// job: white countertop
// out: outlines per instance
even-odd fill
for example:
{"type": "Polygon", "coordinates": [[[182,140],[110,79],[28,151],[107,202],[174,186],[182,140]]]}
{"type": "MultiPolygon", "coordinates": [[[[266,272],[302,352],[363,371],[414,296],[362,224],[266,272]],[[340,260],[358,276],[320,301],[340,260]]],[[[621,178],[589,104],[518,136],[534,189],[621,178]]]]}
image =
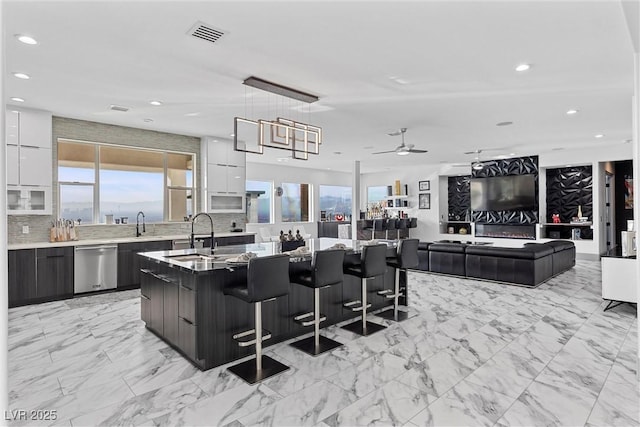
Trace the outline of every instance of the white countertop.
{"type": "MultiPolygon", "coordinates": [[[[151,241],[174,240],[182,240],[189,239],[190,234],[169,235],[145,235],[138,237],[133,236],[129,237],[94,239],[82,239],[74,241],[58,242],[37,242],[18,244],[8,244],[8,250],[43,248],[73,246],[96,245],[126,243],[151,241]]],[[[219,233],[215,233],[215,237],[247,236],[257,234],[254,232],[223,232],[219,233]]],[[[210,234],[197,234],[195,238],[205,238],[210,237],[210,234]]]]}

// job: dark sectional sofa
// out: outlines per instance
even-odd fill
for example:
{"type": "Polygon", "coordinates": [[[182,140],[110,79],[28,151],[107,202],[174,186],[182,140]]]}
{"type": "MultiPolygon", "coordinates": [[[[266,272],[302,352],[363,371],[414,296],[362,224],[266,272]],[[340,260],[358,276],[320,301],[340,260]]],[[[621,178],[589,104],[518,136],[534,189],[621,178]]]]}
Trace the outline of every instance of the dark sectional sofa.
{"type": "Polygon", "coordinates": [[[419,270],[445,274],[532,286],[536,286],[554,276],[572,268],[575,264],[576,251],[572,241],[556,240],[543,243],[527,243],[521,248],[511,248],[486,245],[469,245],[461,243],[438,242],[434,243],[421,242],[418,249],[419,270]]]}

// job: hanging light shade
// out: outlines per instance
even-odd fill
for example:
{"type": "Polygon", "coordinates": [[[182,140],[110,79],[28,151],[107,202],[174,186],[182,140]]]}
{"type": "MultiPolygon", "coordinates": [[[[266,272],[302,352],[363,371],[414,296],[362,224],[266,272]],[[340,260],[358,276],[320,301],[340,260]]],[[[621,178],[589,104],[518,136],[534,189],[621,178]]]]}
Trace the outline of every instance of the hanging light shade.
{"type": "MultiPolygon", "coordinates": [[[[319,146],[322,142],[322,129],[317,126],[282,117],[274,119],[265,119],[251,120],[237,116],[234,120],[234,150],[263,155],[264,147],[280,149],[291,151],[291,155],[293,159],[307,160],[309,154],[319,154],[319,146]],[[250,128],[245,134],[241,129],[250,128]],[[243,141],[242,134],[246,136],[243,141]],[[256,144],[251,144],[254,140],[256,144]]],[[[319,98],[313,95],[255,77],[248,77],[243,84],[285,97],[308,103],[317,102],[319,98]]]]}

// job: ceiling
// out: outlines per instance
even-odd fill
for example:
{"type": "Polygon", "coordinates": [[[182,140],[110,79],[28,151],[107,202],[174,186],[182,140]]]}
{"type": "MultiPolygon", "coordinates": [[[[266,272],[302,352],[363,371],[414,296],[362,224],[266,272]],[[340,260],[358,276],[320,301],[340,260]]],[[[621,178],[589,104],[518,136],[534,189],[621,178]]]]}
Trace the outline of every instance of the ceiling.
{"type": "MultiPolygon", "coordinates": [[[[5,92],[8,105],[12,96],[26,99],[22,106],[51,110],[55,115],[196,136],[231,137],[234,116],[271,119],[278,115],[323,127],[321,154],[307,161],[291,160],[286,165],[348,171],[359,158],[363,173],[413,165],[470,162],[475,156],[462,153],[491,147],[480,156],[525,155],[565,148],[621,144],[632,137],[631,98],[633,91],[633,48],[619,1],[588,2],[514,1],[333,2],[319,1],[275,2],[29,1],[4,1],[6,60],[5,92]],[[244,86],[242,81],[251,75],[317,95],[321,99],[309,107],[296,102],[244,86]],[[402,141],[386,134],[406,126],[405,141],[430,152],[406,156],[370,154],[393,149],[402,141]],[[197,20],[224,31],[225,35],[213,44],[188,35],[197,20]],[[15,34],[28,34],[40,42],[32,47],[16,41],[15,34]],[[110,111],[111,103],[131,108],[128,112],[110,111]],[[528,71],[518,72],[513,68],[520,63],[532,64],[528,71]],[[19,80],[11,72],[29,73],[31,80],[19,80]],[[164,102],[160,107],[148,104],[151,99],[164,102]],[[565,112],[575,107],[580,113],[570,116],[565,112]],[[509,126],[495,126],[504,121],[514,122],[509,126]]],[[[287,152],[270,149],[263,156],[249,155],[247,161],[274,163],[287,152]]]]}

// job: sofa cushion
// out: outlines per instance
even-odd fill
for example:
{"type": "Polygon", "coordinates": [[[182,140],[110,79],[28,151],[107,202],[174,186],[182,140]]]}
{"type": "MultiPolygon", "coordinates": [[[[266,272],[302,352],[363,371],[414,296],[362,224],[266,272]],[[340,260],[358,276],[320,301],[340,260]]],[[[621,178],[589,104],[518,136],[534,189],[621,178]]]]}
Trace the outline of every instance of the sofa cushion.
{"type": "Polygon", "coordinates": [[[538,259],[553,254],[553,248],[542,244],[533,244],[518,248],[495,247],[475,245],[467,246],[466,251],[467,254],[481,255],[497,257],[520,259],[538,259]]]}
{"type": "Polygon", "coordinates": [[[418,246],[418,250],[428,250],[429,246],[433,243],[429,242],[419,242],[418,246]]]}
{"type": "Polygon", "coordinates": [[[564,250],[570,250],[574,248],[575,248],[575,246],[573,242],[565,240],[553,240],[545,243],[545,245],[551,246],[554,250],[554,252],[558,252],[564,250]]]}
{"type": "Polygon", "coordinates": [[[438,252],[459,253],[464,253],[467,246],[466,244],[456,243],[442,243],[436,242],[431,244],[427,249],[431,252],[438,252]]]}

